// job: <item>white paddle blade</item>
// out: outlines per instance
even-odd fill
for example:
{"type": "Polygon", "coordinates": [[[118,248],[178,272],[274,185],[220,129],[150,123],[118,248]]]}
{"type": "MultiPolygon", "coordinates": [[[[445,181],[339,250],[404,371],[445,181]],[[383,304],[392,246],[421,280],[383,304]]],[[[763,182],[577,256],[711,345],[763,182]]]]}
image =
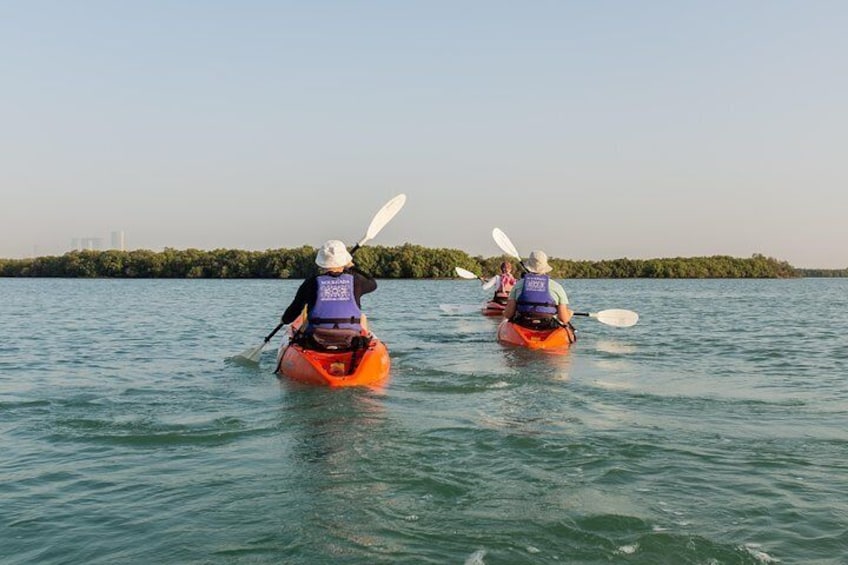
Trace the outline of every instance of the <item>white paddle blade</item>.
{"type": "Polygon", "coordinates": [[[520,254],[510,240],[503,231],[498,228],[494,228],[492,232],[493,239],[500,248],[507,254],[519,260],[521,260],[520,254]]]}
{"type": "Polygon", "coordinates": [[[616,327],[630,327],[634,325],[638,322],[639,317],[637,313],[629,310],[619,309],[609,309],[595,313],[591,313],[590,317],[597,319],[599,322],[616,327]]]}
{"type": "Polygon", "coordinates": [[[389,201],[379,210],[372,220],[363,239],[357,245],[362,246],[368,241],[374,238],[385,226],[402,208],[406,201],[406,194],[400,194],[389,201]]]}
{"type": "Polygon", "coordinates": [[[481,311],[481,306],[462,304],[440,304],[439,307],[444,314],[457,315],[462,315],[466,314],[477,313],[481,311]]]}
{"type": "Polygon", "coordinates": [[[246,350],[239,354],[235,356],[235,359],[239,361],[245,361],[258,364],[260,360],[262,350],[265,344],[264,343],[260,345],[246,350]]]}
{"type": "Polygon", "coordinates": [[[455,271],[458,276],[464,279],[473,280],[478,279],[478,276],[471,272],[467,270],[460,267],[455,267],[455,271]]]}

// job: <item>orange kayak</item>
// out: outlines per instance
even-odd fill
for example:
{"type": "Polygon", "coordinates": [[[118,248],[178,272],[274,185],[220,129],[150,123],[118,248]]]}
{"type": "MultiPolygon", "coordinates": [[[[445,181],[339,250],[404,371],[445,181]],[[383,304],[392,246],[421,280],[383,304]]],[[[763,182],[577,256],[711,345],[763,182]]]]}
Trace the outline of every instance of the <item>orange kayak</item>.
{"type": "MultiPolygon", "coordinates": [[[[291,344],[279,347],[277,358],[277,374],[303,383],[334,387],[357,386],[372,386],[384,384],[389,379],[390,361],[388,351],[384,344],[367,331],[363,330],[362,336],[372,336],[367,348],[350,351],[334,351],[307,349],[298,344],[291,344]]],[[[304,322],[305,315],[294,321],[288,329],[289,340],[304,322]]]]}
{"type": "Polygon", "coordinates": [[[278,359],[278,374],[303,383],[333,387],[378,385],[388,380],[390,367],[390,358],[386,347],[379,339],[372,338],[367,348],[350,351],[323,351],[308,349],[296,344],[289,345],[282,349],[278,359]]]}
{"type": "Polygon", "coordinates": [[[487,301],[482,308],[482,313],[487,316],[502,316],[506,305],[493,301],[487,301]]]}
{"type": "Polygon", "coordinates": [[[572,330],[561,327],[550,329],[538,330],[524,327],[513,323],[505,319],[498,327],[498,340],[502,343],[555,354],[563,354],[568,352],[571,343],[575,341],[572,330]]]}

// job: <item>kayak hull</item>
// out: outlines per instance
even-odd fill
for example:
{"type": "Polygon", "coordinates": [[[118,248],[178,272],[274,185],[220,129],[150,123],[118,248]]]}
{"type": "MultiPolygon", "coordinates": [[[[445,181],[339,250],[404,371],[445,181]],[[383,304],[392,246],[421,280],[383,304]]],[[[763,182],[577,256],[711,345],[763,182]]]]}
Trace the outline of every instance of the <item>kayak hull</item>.
{"type": "Polygon", "coordinates": [[[561,327],[550,329],[540,330],[527,328],[513,323],[505,319],[498,327],[498,339],[501,343],[554,354],[562,354],[567,353],[574,339],[572,330],[561,327]]]}
{"type": "Polygon", "coordinates": [[[483,305],[482,310],[483,315],[490,316],[502,316],[506,305],[493,301],[488,301],[483,305]]]}
{"type": "Polygon", "coordinates": [[[293,344],[281,349],[278,364],[278,374],[296,381],[312,385],[335,387],[364,386],[380,385],[388,381],[390,369],[390,358],[386,346],[379,339],[373,338],[367,348],[353,351],[321,351],[306,349],[299,345],[293,344]]]}

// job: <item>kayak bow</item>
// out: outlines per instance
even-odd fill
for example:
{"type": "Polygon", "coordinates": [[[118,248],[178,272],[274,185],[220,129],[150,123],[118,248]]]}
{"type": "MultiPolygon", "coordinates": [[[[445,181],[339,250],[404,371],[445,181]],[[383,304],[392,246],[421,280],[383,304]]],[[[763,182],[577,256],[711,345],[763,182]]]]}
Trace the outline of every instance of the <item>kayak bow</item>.
{"type": "Polygon", "coordinates": [[[300,382],[308,384],[335,387],[380,385],[389,379],[390,359],[386,346],[379,340],[373,337],[366,348],[349,351],[328,351],[307,349],[298,344],[291,344],[281,348],[278,357],[278,374],[300,382]]]}
{"type": "Polygon", "coordinates": [[[522,347],[533,350],[541,350],[548,353],[561,354],[568,352],[571,343],[575,341],[572,330],[562,327],[550,329],[533,329],[524,327],[504,319],[498,327],[498,340],[502,343],[522,347]]]}
{"type": "Polygon", "coordinates": [[[360,335],[371,337],[367,347],[342,351],[308,349],[297,343],[292,343],[292,337],[304,322],[304,316],[300,316],[288,329],[288,340],[281,344],[277,356],[277,374],[307,384],[335,387],[358,386],[370,386],[383,384],[389,379],[390,359],[386,345],[371,334],[363,330],[360,335]]]}

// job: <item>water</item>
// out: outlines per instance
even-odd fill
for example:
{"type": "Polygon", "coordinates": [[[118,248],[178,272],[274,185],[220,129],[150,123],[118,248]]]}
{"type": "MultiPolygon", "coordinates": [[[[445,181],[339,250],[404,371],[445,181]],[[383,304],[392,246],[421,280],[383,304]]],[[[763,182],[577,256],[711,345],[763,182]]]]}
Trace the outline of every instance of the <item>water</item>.
{"type": "Polygon", "coordinates": [[[381,281],[378,293],[363,300],[375,332],[386,341],[392,355],[393,378],[385,390],[329,390],[279,382],[272,374],[275,347],[267,346],[259,369],[224,362],[225,358],[260,343],[292,296],[298,281],[51,280],[0,279],[0,563],[21,563],[644,563],[847,563],[848,552],[848,280],[564,281],[575,309],[629,308],[641,313],[640,325],[619,330],[578,318],[579,341],[568,355],[559,357],[503,348],[493,340],[496,322],[476,314],[444,315],[438,304],[479,304],[486,296],[470,281],[381,281]]]}

